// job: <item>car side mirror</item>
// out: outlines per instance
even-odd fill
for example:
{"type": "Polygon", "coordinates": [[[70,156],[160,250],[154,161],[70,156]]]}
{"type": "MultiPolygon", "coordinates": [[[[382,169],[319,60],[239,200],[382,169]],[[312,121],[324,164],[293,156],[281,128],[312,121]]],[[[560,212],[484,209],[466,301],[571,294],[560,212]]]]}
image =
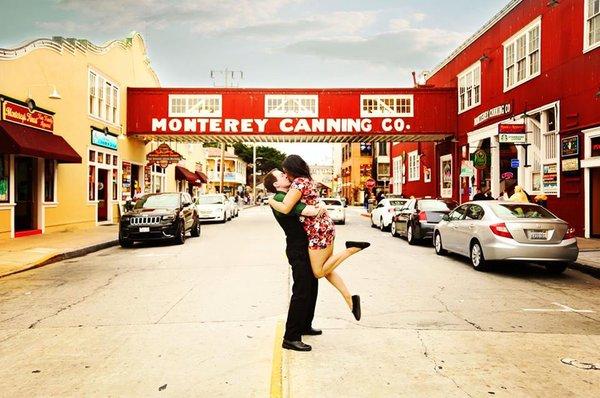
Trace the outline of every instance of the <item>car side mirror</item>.
{"type": "Polygon", "coordinates": [[[445,221],[449,221],[450,219],[449,215],[448,214],[444,214],[446,215],[443,215],[442,220],[445,221]]]}
{"type": "Polygon", "coordinates": [[[134,207],[134,206],[131,199],[127,199],[129,200],[126,200],[124,207],[126,211],[131,211],[134,207]]]}

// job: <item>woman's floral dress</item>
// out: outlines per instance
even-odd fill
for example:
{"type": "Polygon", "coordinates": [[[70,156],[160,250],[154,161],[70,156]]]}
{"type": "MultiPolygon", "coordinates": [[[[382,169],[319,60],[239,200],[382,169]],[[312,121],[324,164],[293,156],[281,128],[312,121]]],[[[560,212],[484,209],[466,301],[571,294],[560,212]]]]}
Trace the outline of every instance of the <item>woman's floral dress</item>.
{"type": "MultiPolygon", "coordinates": [[[[335,233],[335,226],[329,214],[325,213],[320,216],[312,217],[304,216],[300,216],[300,220],[307,235],[309,243],[309,249],[323,249],[333,244],[335,233]]],[[[298,189],[301,193],[300,201],[308,205],[316,205],[319,199],[319,195],[314,183],[311,179],[303,177],[297,177],[293,181],[289,189],[298,189]]]]}

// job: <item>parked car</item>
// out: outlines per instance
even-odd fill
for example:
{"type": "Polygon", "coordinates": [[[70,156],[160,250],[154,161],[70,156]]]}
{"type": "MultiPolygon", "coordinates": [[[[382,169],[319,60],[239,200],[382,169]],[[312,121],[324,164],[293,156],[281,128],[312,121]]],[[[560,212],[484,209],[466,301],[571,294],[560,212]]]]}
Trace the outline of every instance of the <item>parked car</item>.
{"type": "Polygon", "coordinates": [[[455,200],[448,199],[418,198],[416,199],[409,199],[393,218],[391,229],[392,236],[405,236],[409,244],[414,244],[423,239],[430,239],[433,237],[434,227],[442,220],[443,216],[448,214],[459,205],[455,200]]]}
{"type": "Polygon", "coordinates": [[[231,213],[232,213],[232,217],[238,217],[239,213],[239,209],[240,209],[238,204],[234,197],[229,197],[228,199],[230,203],[231,213]]]}
{"type": "Polygon", "coordinates": [[[375,227],[379,227],[383,231],[388,230],[392,223],[392,219],[396,212],[400,210],[404,206],[408,199],[391,199],[385,198],[380,201],[375,208],[371,211],[371,226],[375,228],[375,227]]]}
{"type": "Polygon", "coordinates": [[[125,248],[133,246],[134,242],[141,241],[169,239],[173,239],[177,244],[184,244],[186,235],[188,230],[194,238],[200,236],[201,229],[197,211],[189,194],[185,193],[156,193],[142,196],[133,206],[129,201],[128,210],[120,217],[119,228],[119,244],[125,248]]]}
{"type": "Polygon", "coordinates": [[[333,198],[322,198],[321,200],[322,204],[326,209],[329,215],[334,222],[341,224],[345,224],[346,216],[345,210],[343,202],[339,199],[333,198]]]}
{"type": "Polygon", "coordinates": [[[223,223],[231,219],[232,217],[232,213],[231,204],[224,194],[208,194],[204,195],[200,195],[196,200],[196,205],[200,221],[219,221],[223,223]]]}
{"type": "Polygon", "coordinates": [[[447,216],[436,226],[434,234],[434,246],[437,254],[442,255],[450,251],[469,257],[475,270],[485,270],[489,261],[510,260],[537,262],[544,264],[550,273],[562,273],[569,263],[577,259],[579,252],[574,228],[541,206],[534,204],[499,201],[478,201],[467,203],[457,208],[447,216]]]}

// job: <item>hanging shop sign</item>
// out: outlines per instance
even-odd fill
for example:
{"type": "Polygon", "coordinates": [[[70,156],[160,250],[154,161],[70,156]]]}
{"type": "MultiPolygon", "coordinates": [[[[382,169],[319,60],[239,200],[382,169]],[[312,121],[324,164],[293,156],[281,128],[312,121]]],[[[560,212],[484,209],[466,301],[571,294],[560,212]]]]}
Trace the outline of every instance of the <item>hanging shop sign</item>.
{"type": "Polygon", "coordinates": [[[461,162],[461,166],[460,177],[471,177],[474,175],[473,166],[473,162],[468,160],[464,160],[461,162]]]}
{"type": "Polygon", "coordinates": [[[557,193],[558,189],[558,180],[557,165],[555,164],[543,165],[543,189],[544,193],[557,193]]]}
{"type": "Polygon", "coordinates": [[[522,144],[526,144],[527,142],[527,134],[513,133],[500,133],[498,137],[500,143],[522,144]]]}
{"type": "Polygon", "coordinates": [[[596,137],[594,137],[590,139],[591,148],[591,157],[600,157],[600,136],[596,137]]]}
{"type": "Polygon", "coordinates": [[[579,136],[572,136],[561,139],[561,157],[575,156],[579,155],[579,136]]]}
{"type": "Polygon", "coordinates": [[[561,164],[561,168],[563,172],[567,172],[578,171],[580,167],[579,164],[579,158],[571,158],[567,159],[562,159],[561,164]]]}
{"type": "Polygon", "coordinates": [[[474,119],[474,124],[475,126],[484,122],[489,119],[495,118],[501,116],[511,113],[511,104],[507,103],[494,108],[488,110],[482,113],[475,118],[474,119]]]}
{"type": "Polygon", "coordinates": [[[92,128],[91,131],[91,143],[94,145],[114,150],[117,150],[118,146],[118,140],[116,136],[105,131],[92,128]]]}
{"type": "Polygon", "coordinates": [[[501,123],[499,124],[498,125],[498,133],[501,134],[525,134],[526,132],[526,128],[525,124],[517,124],[501,123]]]}
{"type": "Polygon", "coordinates": [[[184,158],[177,152],[171,149],[169,145],[163,142],[158,148],[151,152],[146,155],[146,160],[147,158],[149,164],[153,164],[155,163],[159,165],[163,168],[166,168],[169,164],[173,163],[177,163],[184,158]]]}
{"type": "MultiPolygon", "coordinates": [[[[33,109],[24,104],[22,104],[6,99],[2,102],[2,120],[11,122],[38,129],[49,132],[53,132],[54,119],[52,114],[41,110],[33,109]]],[[[32,108],[35,104],[31,100],[32,108]]]]}
{"type": "Polygon", "coordinates": [[[514,174],[511,172],[505,172],[501,174],[501,179],[504,180],[509,180],[514,178],[514,174]]]}
{"type": "Polygon", "coordinates": [[[488,158],[487,154],[484,149],[479,149],[472,155],[473,157],[473,166],[477,169],[485,169],[487,166],[487,162],[488,158]]]}

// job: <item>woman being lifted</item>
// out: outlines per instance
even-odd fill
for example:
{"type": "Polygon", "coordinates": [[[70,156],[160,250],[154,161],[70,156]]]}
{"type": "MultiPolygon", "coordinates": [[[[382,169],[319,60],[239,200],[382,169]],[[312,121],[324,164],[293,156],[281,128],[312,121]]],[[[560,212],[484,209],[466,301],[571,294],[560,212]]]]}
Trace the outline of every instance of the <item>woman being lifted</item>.
{"type": "MultiPolygon", "coordinates": [[[[348,257],[370,246],[369,242],[360,242],[346,241],[346,249],[334,255],[333,251],[335,234],[335,225],[326,212],[316,216],[306,216],[300,215],[300,220],[307,235],[309,243],[309,256],[313,273],[318,278],[325,277],[343,296],[356,320],[361,320],[360,298],[358,295],[351,295],[343,280],[334,270],[348,257]]],[[[320,197],[310,173],[309,167],[299,155],[289,155],[284,160],[282,165],[285,175],[279,177],[291,181],[289,189],[281,202],[272,197],[268,202],[274,210],[287,214],[291,212],[299,201],[307,205],[317,205],[320,197]]]]}

